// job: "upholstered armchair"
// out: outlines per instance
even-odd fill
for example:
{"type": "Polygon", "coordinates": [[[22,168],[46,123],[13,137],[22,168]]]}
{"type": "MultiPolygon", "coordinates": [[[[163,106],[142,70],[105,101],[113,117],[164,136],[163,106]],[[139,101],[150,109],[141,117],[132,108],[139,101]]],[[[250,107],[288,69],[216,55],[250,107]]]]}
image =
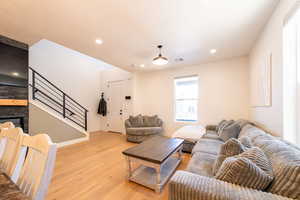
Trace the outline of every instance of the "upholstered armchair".
{"type": "Polygon", "coordinates": [[[137,116],[130,116],[125,122],[126,133],[127,141],[136,143],[140,143],[149,138],[155,135],[157,135],[161,134],[163,130],[162,126],[164,122],[160,119],[159,119],[157,115],[153,116],[145,116],[139,115],[137,116]]]}

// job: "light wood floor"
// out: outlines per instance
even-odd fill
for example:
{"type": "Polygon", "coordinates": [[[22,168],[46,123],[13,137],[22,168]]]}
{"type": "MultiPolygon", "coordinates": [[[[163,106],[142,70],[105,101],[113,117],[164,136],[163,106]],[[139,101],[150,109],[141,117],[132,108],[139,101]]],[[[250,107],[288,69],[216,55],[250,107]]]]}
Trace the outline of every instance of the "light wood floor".
{"type": "MultiPolygon", "coordinates": [[[[116,133],[99,132],[91,134],[91,139],[89,141],[59,149],[57,155],[56,167],[54,173],[47,197],[47,200],[117,200],[168,200],[168,187],[166,186],[161,194],[158,194],[151,190],[137,184],[125,180],[126,170],[125,160],[120,152],[134,145],[125,141],[125,137],[116,133]]],[[[190,154],[184,154],[183,161],[179,167],[179,169],[184,169],[186,166],[190,158],[190,154]]]]}

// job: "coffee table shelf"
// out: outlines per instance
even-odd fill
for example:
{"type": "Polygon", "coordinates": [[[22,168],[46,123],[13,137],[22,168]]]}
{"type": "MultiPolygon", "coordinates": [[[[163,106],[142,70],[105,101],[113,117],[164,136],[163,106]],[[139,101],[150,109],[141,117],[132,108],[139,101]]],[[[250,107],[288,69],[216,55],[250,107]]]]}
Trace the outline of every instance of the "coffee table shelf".
{"type": "Polygon", "coordinates": [[[130,181],[143,185],[147,187],[155,190],[159,190],[164,186],[175,171],[177,167],[180,163],[182,161],[177,158],[173,157],[169,158],[167,162],[161,167],[160,176],[160,183],[161,184],[157,185],[157,174],[156,169],[142,165],[137,168],[132,174],[130,178],[129,176],[130,181]]]}
{"type": "Polygon", "coordinates": [[[181,158],[182,151],[183,141],[182,139],[169,138],[161,136],[156,136],[144,142],[126,150],[122,152],[125,156],[127,162],[128,174],[127,176],[129,180],[147,187],[153,189],[158,193],[162,191],[161,190],[175,171],[177,167],[180,163],[182,159],[181,158]],[[139,167],[133,168],[133,163],[139,167]]]}

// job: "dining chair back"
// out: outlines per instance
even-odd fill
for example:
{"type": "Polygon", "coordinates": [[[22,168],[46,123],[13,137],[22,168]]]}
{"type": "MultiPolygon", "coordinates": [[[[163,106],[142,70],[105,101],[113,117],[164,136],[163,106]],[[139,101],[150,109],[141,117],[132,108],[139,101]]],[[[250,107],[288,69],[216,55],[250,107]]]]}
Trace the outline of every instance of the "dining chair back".
{"type": "Polygon", "coordinates": [[[57,146],[51,140],[48,135],[44,134],[39,134],[34,136],[25,135],[22,141],[21,148],[27,148],[28,150],[26,158],[22,167],[20,175],[17,181],[17,184],[23,193],[29,197],[34,200],[44,200],[52,175],[54,167],[56,156],[57,146]]]}
{"type": "Polygon", "coordinates": [[[3,123],[0,123],[0,159],[2,158],[4,150],[6,143],[7,140],[6,139],[2,133],[1,135],[1,131],[4,130],[12,128],[15,128],[14,124],[11,122],[7,122],[3,123]]]}
{"type": "Polygon", "coordinates": [[[12,181],[16,182],[20,172],[20,166],[22,162],[24,162],[26,151],[26,150],[20,148],[20,147],[24,134],[21,128],[11,128],[9,129],[2,129],[0,135],[1,135],[1,139],[4,145],[2,156],[0,160],[0,169],[9,176],[11,177],[12,181]]]}

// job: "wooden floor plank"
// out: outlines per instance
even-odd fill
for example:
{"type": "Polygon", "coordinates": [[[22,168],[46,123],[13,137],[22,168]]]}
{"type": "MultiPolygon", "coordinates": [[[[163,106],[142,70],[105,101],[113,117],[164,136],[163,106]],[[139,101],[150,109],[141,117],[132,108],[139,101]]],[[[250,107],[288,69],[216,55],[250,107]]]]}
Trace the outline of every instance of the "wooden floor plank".
{"type": "MultiPolygon", "coordinates": [[[[126,180],[126,165],[122,152],[126,149],[135,145],[126,141],[124,136],[116,133],[99,132],[91,134],[90,141],[84,142],[59,149],[57,155],[57,159],[53,177],[46,200],[116,200],[167,200],[168,196],[167,185],[163,190],[161,194],[157,194],[152,190],[126,180]]],[[[183,162],[180,164],[179,169],[185,169],[190,158],[190,154],[183,154],[183,162]]]]}

